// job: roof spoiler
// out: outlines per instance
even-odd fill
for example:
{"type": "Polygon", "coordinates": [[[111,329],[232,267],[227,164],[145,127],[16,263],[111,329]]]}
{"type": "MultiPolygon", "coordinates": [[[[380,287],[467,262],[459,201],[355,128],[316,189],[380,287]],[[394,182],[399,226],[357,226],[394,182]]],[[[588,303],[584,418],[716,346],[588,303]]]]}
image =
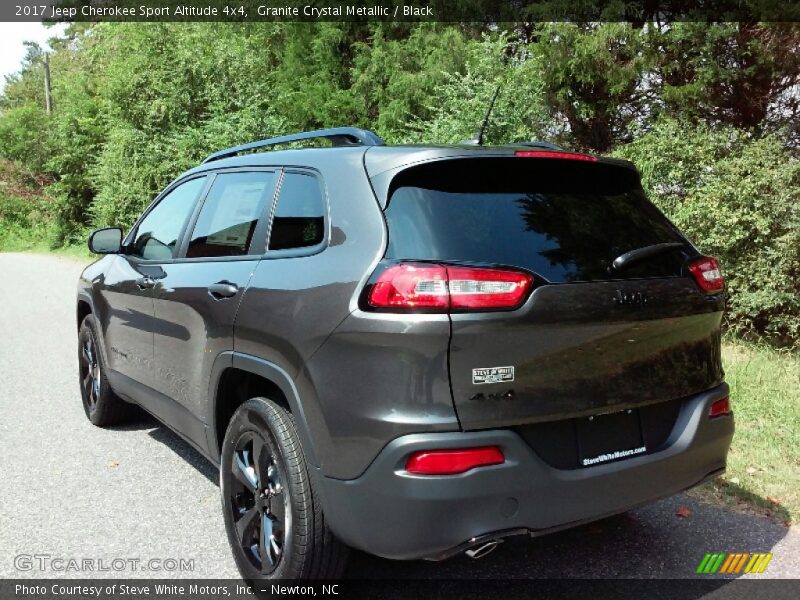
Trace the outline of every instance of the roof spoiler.
{"type": "Polygon", "coordinates": [[[304,132],[256,141],[218,151],[204,159],[203,164],[221,159],[235,156],[239,154],[260,148],[299,141],[317,139],[326,139],[331,142],[333,146],[384,146],[384,142],[378,135],[371,131],[353,127],[338,127],[304,132]]]}
{"type": "Polygon", "coordinates": [[[565,149],[555,144],[543,141],[524,141],[522,142],[515,142],[504,145],[507,147],[521,147],[540,148],[561,151],[565,149]]]}

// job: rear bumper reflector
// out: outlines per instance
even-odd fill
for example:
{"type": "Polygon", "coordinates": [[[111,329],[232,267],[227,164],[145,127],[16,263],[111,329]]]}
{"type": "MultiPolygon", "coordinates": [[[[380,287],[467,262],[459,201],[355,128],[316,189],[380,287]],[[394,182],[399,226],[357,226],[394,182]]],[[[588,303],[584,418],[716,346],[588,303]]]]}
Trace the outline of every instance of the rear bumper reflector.
{"type": "Polygon", "coordinates": [[[450,449],[423,451],[416,452],[409,457],[406,464],[406,471],[413,474],[424,475],[452,475],[462,473],[475,468],[501,464],[505,462],[505,458],[501,450],[495,446],[458,449],[450,449]]]}

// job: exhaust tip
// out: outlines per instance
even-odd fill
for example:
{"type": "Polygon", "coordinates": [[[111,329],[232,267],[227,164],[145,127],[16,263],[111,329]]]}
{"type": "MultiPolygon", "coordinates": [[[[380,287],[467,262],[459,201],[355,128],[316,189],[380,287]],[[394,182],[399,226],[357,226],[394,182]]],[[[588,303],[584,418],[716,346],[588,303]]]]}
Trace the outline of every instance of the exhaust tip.
{"type": "Polygon", "coordinates": [[[479,559],[484,557],[491,553],[499,544],[503,540],[492,540],[469,549],[465,551],[466,556],[473,559],[479,559]]]}

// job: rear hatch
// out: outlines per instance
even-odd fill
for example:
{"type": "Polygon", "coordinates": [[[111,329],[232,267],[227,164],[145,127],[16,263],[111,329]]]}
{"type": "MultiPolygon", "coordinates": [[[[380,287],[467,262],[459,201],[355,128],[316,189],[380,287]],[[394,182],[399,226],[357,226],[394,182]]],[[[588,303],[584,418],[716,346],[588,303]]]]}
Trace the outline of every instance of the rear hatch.
{"type": "MultiPolygon", "coordinates": [[[[385,212],[389,235],[386,262],[420,261],[443,264],[514,269],[534,276],[530,294],[518,309],[498,311],[451,311],[450,377],[454,404],[463,429],[470,430],[569,420],[573,431],[582,419],[609,413],[628,414],[627,420],[641,421],[640,407],[677,400],[714,387],[723,380],[720,358],[720,324],[724,300],[721,294],[704,294],[686,267],[701,255],[645,197],[635,170],[619,162],[512,156],[507,157],[467,158],[434,161],[400,171],[392,180],[385,212]],[[642,248],[657,248],[637,255],[619,268],[613,266],[615,259],[642,248]]],[[[629,427],[617,422],[614,429],[629,427]]]]}

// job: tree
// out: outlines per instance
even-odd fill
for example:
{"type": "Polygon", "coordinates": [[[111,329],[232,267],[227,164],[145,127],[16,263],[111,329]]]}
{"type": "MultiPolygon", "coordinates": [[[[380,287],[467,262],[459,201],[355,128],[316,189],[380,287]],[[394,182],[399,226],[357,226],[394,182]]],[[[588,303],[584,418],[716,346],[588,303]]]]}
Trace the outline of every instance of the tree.
{"type": "Polygon", "coordinates": [[[543,90],[545,103],[552,119],[555,134],[572,142],[579,147],[605,153],[616,145],[630,140],[637,119],[645,116],[653,95],[645,80],[648,64],[645,52],[645,38],[643,32],[626,23],[549,23],[537,26],[534,36],[535,40],[529,47],[537,68],[535,74],[543,90]]]}
{"type": "Polygon", "coordinates": [[[800,80],[800,28],[795,24],[771,23],[727,23],[677,22],[658,28],[653,28],[648,48],[666,112],[670,115],[716,125],[732,125],[736,127],[771,132],[796,122],[798,115],[798,97],[796,90],[800,80]]]}

